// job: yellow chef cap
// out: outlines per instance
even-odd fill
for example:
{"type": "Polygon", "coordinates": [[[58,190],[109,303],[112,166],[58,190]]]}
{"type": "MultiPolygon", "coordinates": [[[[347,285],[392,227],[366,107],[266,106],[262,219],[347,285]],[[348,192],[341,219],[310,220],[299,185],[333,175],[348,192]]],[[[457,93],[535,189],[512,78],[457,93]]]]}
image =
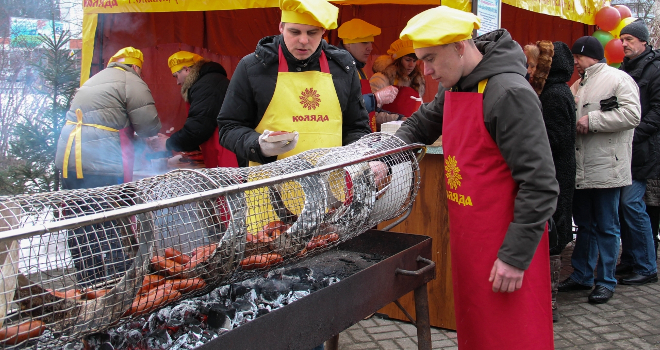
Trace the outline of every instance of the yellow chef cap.
{"type": "Polygon", "coordinates": [[[303,24],[321,27],[328,30],[337,28],[338,8],[324,0],[279,0],[280,6],[282,13],[281,22],[303,24]]]}
{"type": "Polygon", "coordinates": [[[132,47],[126,47],[121,49],[114,55],[109,59],[108,63],[117,62],[123,63],[125,64],[136,65],[141,68],[144,60],[143,55],[141,51],[132,47]]]}
{"type": "Polygon", "coordinates": [[[433,46],[437,46],[457,42],[471,38],[473,30],[480,28],[480,19],[471,13],[455,9],[445,6],[439,6],[422,12],[410,19],[400,35],[401,39],[413,41],[413,46],[415,49],[433,46]]]}
{"type": "Polygon", "coordinates": [[[387,52],[394,60],[409,54],[414,53],[413,42],[409,40],[398,39],[391,44],[387,52]]]}
{"type": "Polygon", "coordinates": [[[381,29],[367,22],[360,19],[355,18],[351,20],[343,23],[338,29],[338,37],[342,39],[344,44],[348,44],[366,42],[374,42],[374,36],[381,35],[381,29]]]}
{"type": "Polygon", "coordinates": [[[185,51],[180,51],[175,53],[168,58],[168,66],[170,67],[172,74],[173,74],[185,67],[189,67],[193,65],[197,62],[204,59],[203,57],[194,53],[189,52],[185,51]]]}

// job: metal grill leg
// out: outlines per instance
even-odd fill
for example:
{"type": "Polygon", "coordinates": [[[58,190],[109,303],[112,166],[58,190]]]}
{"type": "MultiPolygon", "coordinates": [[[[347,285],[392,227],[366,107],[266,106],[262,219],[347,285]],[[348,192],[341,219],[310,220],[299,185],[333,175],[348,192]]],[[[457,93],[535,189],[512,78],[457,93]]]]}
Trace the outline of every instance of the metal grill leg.
{"type": "Polygon", "coordinates": [[[340,335],[336,335],[334,336],[325,342],[324,350],[338,350],[339,336],[340,335]]]}
{"type": "Polygon", "coordinates": [[[416,323],[418,342],[418,350],[431,350],[432,346],[430,326],[429,307],[428,299],[427,284],[424,284],[414,290],[415,307],[416,315],[416,323]]]}

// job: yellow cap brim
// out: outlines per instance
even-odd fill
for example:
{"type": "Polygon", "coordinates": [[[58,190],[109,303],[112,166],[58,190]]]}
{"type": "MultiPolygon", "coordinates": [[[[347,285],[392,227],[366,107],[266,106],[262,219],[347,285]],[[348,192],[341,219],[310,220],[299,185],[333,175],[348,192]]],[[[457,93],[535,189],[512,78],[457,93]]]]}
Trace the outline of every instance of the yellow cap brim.
{"type": "Polygon", "coordinates": [[[281,21],[287,23],[293,23],[302,24],[320,27],[327,29],[319,22],[312,16],[305,13],[301,13],[294,11],[287,11],[283,10],[282,12],[281,21]]]}
{"type": "Polygon", "coordinates": [[[110,61],[113,62],[117,62],[129,65],[135,65],[141,68],[142,68],[142,61],[136,58],[130,57],[124,57],[110,61]]]}
{"type": "Polygon", "coordinates": [[[171,67],[170,66],[171,70],[172,74],[173,74],[179,71],[185,67],[191,66],[190,65],[190,63],[185,62],[171,67]]]}
{"type": "Polygon", "coordinates": [[[407,46],[407,47],[402,48],[393,54],[392,57],[393,59],[397,59],[406,55],[414,53],[414,47],[407,46]]]}
{"type": "Polygon", "coordinates": [[[369,36],[367,37],[351,39],[342,39],[344,44],[349,44],[367,42],[374,42],[374,36],[369,36]]]}

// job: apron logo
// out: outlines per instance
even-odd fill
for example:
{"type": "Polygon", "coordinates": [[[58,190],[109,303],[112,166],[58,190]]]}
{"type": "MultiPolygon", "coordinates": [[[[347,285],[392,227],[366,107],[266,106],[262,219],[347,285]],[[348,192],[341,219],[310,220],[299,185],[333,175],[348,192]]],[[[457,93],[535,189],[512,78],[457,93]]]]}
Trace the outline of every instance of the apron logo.
{"type": "MultiPolygon", "coordinates": [[[[454,190],[458,189],[461,185],[462,176],[460,173],[460,169],[457,165],[457,160],[456,162],[455,156],[447,156],[445,164],[445,174],[447,181],[447,185],[450,189],[454,190]]],[[[447,190],[447,196],[448,200],[455,202],[459,205],[468,206],[473,206],[473,204],[470,196],[466,196],[447,190]]]]}
{"type": "Polygon", "coordinates": [[[457,160],[456,162],[455,156],[448,156],[446,161],[445,168],[445,173],[447,180],[448,185],[451,189],[456,190],[461,184],[462,177],[460,173],[460,169],[457,165],[457,160]]]}
{"type": "Polygon", "coordinates": [[[315,109],[319,106],[321,101],[320,96],[318,92],[312,88],[306,88],[301,94],[300,98],[300,102],[303,106],[303,108],[307,108],[309,110],[315,109]]]}

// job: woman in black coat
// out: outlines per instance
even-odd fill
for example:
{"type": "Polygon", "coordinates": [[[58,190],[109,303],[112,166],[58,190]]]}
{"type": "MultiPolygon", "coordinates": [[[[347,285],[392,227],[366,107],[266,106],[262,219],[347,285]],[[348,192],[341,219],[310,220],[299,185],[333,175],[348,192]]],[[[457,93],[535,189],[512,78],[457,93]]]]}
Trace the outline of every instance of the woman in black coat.
{"type": "Polygon", "coordinates": [[[550,238],[551,269],[553,286],[553,318],[558,319],[558,315],[556,311],[556,287],[561,266],[560,257],[561,252],[573,238],[572,225],[572,202],[575,185],[576,167],[574,144],[576,132],[575,105],[574,97],[567,83],[571,78],[574,68],[573,56],[568,45],[562,42],[552,42],[543,40],[531,45],[536,47],[537,58],[533,57],[534,47],[526,46],[525,51],[531,64],[534,68],[530,75],[530,83],[539,96],[542,106],[544,119],[556,172],[556,178],[560,187],[557,208],[553,216],[555,226],[551,233],[550,238]]]}

